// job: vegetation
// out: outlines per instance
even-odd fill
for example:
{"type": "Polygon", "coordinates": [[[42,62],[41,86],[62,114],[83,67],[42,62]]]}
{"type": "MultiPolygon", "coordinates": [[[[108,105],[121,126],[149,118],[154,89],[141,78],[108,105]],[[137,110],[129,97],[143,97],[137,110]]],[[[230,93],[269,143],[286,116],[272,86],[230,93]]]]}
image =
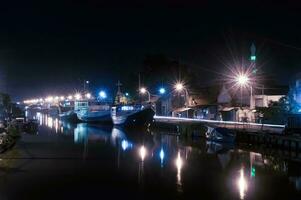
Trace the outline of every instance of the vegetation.
{"type": "Polygon", "coordinates": [[[288,97],[283,97],[278,101],[280,102],[270,102],[272,103],[268,106],[270,107],[257,108],[257,110],[259,113],[263,113],[263,121],[264,123],[281,124],[285,124],[287,121],[287,117],[291,110],[288,99],[288,97]]]}

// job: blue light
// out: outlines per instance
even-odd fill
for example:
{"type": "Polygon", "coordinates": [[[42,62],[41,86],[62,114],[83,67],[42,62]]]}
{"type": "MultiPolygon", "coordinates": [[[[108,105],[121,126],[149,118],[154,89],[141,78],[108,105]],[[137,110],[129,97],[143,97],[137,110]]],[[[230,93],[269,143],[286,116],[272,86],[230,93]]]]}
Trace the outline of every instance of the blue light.
{"type": "Polygon", "coordinates": [[[122,140],[121,142],[121,146],[123,150],[124,151],[130,148],[132,148],[133,144],[132,146],[132,142],[131,144],[130,142],[126,140],[122,140]]]}
{"type": "Polygon", "coordinates": [[[125,96],[129,96],[129,92],[128,94],[126,91],[125,96]]]}
{"type": "Polygon", "coordinates": [[[102,91],[100,91],[99,94],[100,97],[104,99],[104,98],[108,97],[107,96],[106,92],[102,91]]]}
{"type": "Polygon", "coordinates": [[[161,148],[159,155],[160,157],[161,163],[162,165],[165,155],[164,150],[161,148]]]}
{"type": "Polygon", "coordinates": [[[159,89],[160,94],[165,94],[166,91],[165,88],[163,88],[163,87],[159,89]]]}
{"type": "Polygon", "coordinates": [[[125,151],[129,146],[129,145],[128,141],[124,140],[122,140],[121,145],[122,149],[125,151]]]}

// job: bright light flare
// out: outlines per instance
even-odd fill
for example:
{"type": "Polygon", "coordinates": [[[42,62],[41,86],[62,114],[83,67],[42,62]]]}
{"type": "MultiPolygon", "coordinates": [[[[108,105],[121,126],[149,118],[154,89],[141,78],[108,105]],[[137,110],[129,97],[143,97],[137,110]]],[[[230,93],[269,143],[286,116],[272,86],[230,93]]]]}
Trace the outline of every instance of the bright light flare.
{"type": "Polygon", "coordinates": [[[68,97],[68,100],[72,100],[73,98],[72,94],[71,96],[70,94],[68,97]]]}
{"type": "Polygon", "coordinates": [[[147,92],[146,88],[142,87],[141,89],[140,87],[140,93],[145,94],[147,92]]]}
{"type": "Polygon", "coordinates": [[[163,87],[159,89],[159,93],[161,94],[165,94],[166,92],[165,87],[164,89],[163,87]]]}
{"type": "Polygon", "coordinates": [[[81,94],[77,93],[75,95],[75,99],[77,100],[81,99],[81,94]]]}
{"type": "Polygon", "coordinates": [[[242,86],[244,86],[248,84],[249,82],[249,77],[245,74],[239,74],[236,78],[237,85],[238,84],[242,86]]]}
{"type": "Polygon", "coordinates": [[[105,91],[100,91],[99,93],[99,97],[104,98],[102,99],[107,98],[107,95],[105,91]]]}
{"type": "Polygon", "coordinates": [[[185,88],[184,87],[183,83],[177,82],[179,83],[176,83],[174,87],[176,91],[181,91],[185,88]]]}
{"type": "Polygon", "coordinates": [[[91,94],[89,93],[88,93],[84,96],[88,99],[92,98],[91,97],[91,94]]]}
{"type": "Polygon", "coordinates": [[[60,100],[64,101],[62,100],[65,100],[65,98],[66,97],[62,96],[61,95],[60,100]]]}

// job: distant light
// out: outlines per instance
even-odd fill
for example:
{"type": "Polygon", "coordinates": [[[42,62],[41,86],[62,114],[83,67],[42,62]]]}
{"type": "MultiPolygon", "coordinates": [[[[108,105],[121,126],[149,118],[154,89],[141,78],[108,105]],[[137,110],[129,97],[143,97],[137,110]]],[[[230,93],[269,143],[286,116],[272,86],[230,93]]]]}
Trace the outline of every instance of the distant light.
{"type": "Polygon", "coordinates": [[[91,98],[91,94],[89,93],[88,93],[85,95],[87,99],[90,99],[91,98]]]}
{"type": "Polygon", "coordinates": [[[70,100],[74,99],[73,98],[72,95],[69,95],[68,98],[70,100]]]}
{"type": "Polygon", "coordinates": [[[107,98],[107,95],[105,91],[100,91],[99,94],[100,97],[104,99],[105,98],[107,98]]]}
{"type": "Polygon", "coordinates": [[[60,100],[64,100],[65,98],[66,97],[62,96],[61,95],[60,100]]]}
{"type": "Polygon", "coordinates": [[[81,99],[81,95],[78,93],[75,94],[75,99],[77,100],[81,99]]]}
{"type": "Polygon", "coordinates": [[[56,95],[55,100],[59,100],[59,97],[57,96],[56,95]]]}
{"type": "Polygon", "coordinates": [[[183,84],[179,82],[180,83],[176,83],[175,85],[175,89],[178,91],[182,91],[184,89],[184,85],[183,84]]]}
{"type": "Polygon", "coordinates": [[[256,55],[255,57],[254,55],[250,57],[251,62],[252,61],[256,61],[256,55]]]}
{"type": "Polygon", "coordinates": [[[166,91],[165,88],[163,88],[163,87],[159,89],[160,94],[165,94],[166,91]]]}
{"type": "Polygon", "coordinates": [[[48,102],[52,102],[54,98],[51,96],[50,96],[46,98],[47,103],[48,102]]]}
{"type": "Polygon", "coordinates": [[[87,81],[86,80],[86,84],[89,84],[91,82],[87,81]]]}
{"type": "Polygon", "coordinates": [[[141,89],[140,87],[140,93],[145,94],[147,92],[146,88],[142,87],[141,89]]]}
{"type": "Polygon", "coordinates": [[[147,152],[146,153],[146,148],[143,146],[141,146],[139,150],[139,153],[142,161],[144,161],[145,157],[147,152]]]}
{"type": "Polygon", "coordinates": [[[256,173],[256,171],[255,167],[252,166],[251,171],[251,177],[255,177],[256,173]]]}
{"type": "Polygon", "coordinates": [[[125,96],[129,96],[129,93],[127,92],[126,91],[125,96]]]}

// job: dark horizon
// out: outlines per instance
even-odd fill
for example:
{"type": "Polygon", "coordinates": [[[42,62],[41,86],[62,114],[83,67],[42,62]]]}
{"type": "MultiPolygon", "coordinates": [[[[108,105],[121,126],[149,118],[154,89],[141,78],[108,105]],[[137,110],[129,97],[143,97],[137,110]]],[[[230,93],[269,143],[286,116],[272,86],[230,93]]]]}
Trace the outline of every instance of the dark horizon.
{"type": "Polygon", "coordinates": [[[300,18],[299,7],[295,4],[273,4],[272,9],[270,3],[254,2],[247,5],[232,3],[186,2],[176,1],[145,3],[130,2],[126,3],[117,1],[113,3],[93,1],[82,3],[68,1],[45,3],[7,3],[2,4],[0,37],[1,41],[0,67],[1,73],[1,90],[11,94],[15,101],[36,96],[42,96],[48,93],[59,94],[78,89],[81,80],[90,80],[95,88],[108,87],[112,92],[115,88],[115,83],[119,80],[126,83],[144,69],[143,62],[146,55],[163,55],[202,73],[207,72],[204,76],[199,75],[204,84],[212,83],[215,78],[226,70],[223,62],[233,63],[234,60],[248,59],[250,46],[253,41],[256,45],[258,62],[267,78],[274,80],[280,84],[288,84],[290,80],[300,68],[301,40],[300,18]]]}

